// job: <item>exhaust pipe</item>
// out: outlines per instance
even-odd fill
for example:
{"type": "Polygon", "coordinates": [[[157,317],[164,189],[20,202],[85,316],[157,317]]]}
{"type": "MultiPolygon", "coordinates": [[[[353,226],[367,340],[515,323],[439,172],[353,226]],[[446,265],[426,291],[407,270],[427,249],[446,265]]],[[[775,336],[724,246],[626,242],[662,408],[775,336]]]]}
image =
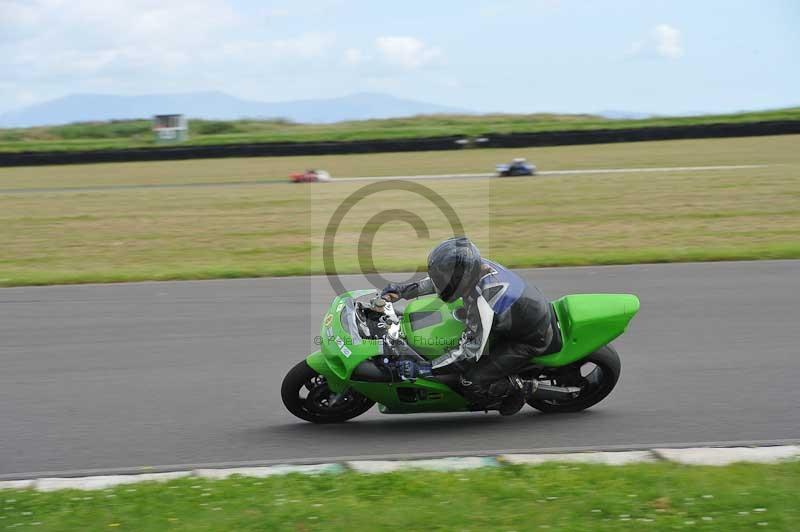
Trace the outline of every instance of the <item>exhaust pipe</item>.
{"type": "Polygon", "coordinates": [[[573,386],[565,387],[555,386],[547,384],[542,384],[535,380],[530,382],[532,383],[532,388],[527,397],[540,400],[566,400],[575,398],[577,394],[581,393],[581,388],[573,386]]]}

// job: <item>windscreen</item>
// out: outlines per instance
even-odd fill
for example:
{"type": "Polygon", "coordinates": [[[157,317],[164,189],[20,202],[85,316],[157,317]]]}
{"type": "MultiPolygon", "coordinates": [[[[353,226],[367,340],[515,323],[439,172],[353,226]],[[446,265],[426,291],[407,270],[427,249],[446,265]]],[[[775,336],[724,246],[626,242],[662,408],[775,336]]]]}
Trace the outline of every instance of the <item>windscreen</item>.
{"type": "Polygon", "coordinates": [[[348,333],[352,340],[353,345],[361,343],[361,338],[357,321],[355,305],[354,299],[349,298],[344,301],[344,306],[341,312],[340,319],[342,326],[348,333]]]}

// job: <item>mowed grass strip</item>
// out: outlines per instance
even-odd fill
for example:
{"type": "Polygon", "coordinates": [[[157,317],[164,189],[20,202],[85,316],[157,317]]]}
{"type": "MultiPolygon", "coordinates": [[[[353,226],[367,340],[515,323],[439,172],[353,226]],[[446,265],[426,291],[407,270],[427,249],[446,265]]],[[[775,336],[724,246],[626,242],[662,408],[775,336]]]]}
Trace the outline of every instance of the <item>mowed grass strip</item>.
{"type": "Polygon", "coordinates": [[[630,530],[757,530],[794,531],[800,528],[800,510],[795,492],[800,480],[800,462],[777,465],[736,465],[722,468],[651,464],[616,467],[595,465],[551,464],[534,467],[508,467],[447,473],[413,471],[375,475],[349,473],[311,477],[295,475],[260,479],[236,477],[221,481],[182,479],[163,484],[145,483],[97,491],[68,490],[45,493],[24,490],[0,491],[0,523],[8,526],[62,531],[81,530],[262,530],[291,531],[456,530],[465,531],[504,530],[577,530],[607,531],[630,530]]]}
{"type": "Polygon", "coordinates": [[[542,170],[630,168],[800,163],[800,135],[777,136],[723,139],[688,140],[514,149],[468,149],[453,151],[288,157],[238,158],[26,167],[0,168],[0,189],[87,187],[98,186],[244,182],[288,181],[288,174],[308,168],[327,169],[334,177],[395,176],[476,173],[493,173],[497,163],[506,162],[515,157],[526,157],[542,170]]]}
{"type": "MultiPolygon", "coordinates": [[[[800,258],[800,154],[785,143],[780,151],[765,138],[755,138],[750,146],[735,144],[719,151],[725,154],[759,152],[769,167],[742,170],[554,176],[527,178],[423,181],[424,185],[447,199],[486,255],[514,267],[732,259],[800,258]]],[[[64,283],[216,278],[321,273],[323,234],[334,210],[364,184],[351,182],[326,185],[290,185],[127,190],[87,192],[0,194],[0,286],[64,283]]],[[[406,209],[420,216],[430,231],[423,239],[405,222],[375,220],[374,266],[381,271],[409,271],[423,264],[431,245],[452,233],[447,219],[426,200],[402,191],[387,191],[361,202],[344,218],[336,238],[335,259],[338,272],[359,272],[358,241],[367,220],[385,209],[406,209]]],[[[707,141],[696,141],[686,157],[673,159],[675,165],[695,165],[707,141]]],[[[645,157],[639,151],[657,143],[628,144],[628,162],[645,157]]],[[[725,163],[720,155],[706,164],[725,163]]],[[[740,163],[750,157],[726,156],[740,163]]],[[[572,164],[580,164],[581,159],[572,154],[572,164]]],[[[621,145],[608,147],[627,154],[621,145]]]]}

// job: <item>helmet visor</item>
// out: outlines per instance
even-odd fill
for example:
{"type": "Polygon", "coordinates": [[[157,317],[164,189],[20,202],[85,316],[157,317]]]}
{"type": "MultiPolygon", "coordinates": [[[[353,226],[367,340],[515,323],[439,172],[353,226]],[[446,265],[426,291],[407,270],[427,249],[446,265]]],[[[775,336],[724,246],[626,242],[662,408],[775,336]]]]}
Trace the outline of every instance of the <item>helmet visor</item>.
{"type": "Polygon", "coordinates": [[[440,271],[430,277],[438,296],[444,301],[449,303],[454,301],[463,295],[463,285],[465,281],[465,275],[463,269],[463,265],[459,264],[452,271],[445,273],[440,271]]]}

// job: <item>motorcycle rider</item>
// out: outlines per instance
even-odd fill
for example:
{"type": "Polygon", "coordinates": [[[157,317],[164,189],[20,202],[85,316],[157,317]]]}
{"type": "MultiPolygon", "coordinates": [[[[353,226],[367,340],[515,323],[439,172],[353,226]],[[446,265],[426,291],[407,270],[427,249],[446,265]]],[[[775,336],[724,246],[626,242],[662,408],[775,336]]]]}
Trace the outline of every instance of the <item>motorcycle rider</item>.
{"type": "Polygon", "coordinates": [[[516,375],[533,357],[548,353],[553,348],[560,347],[561,340],[551,304],[537,288],[527,285],[521,277],[500,265],[482,258],[476,246],[467,237],[448,238],[432,250],[428,258],[428,277],[416,282],[398,284],[391,283],[380,293],[386,300],[409,299],[435,293],[445,302],[452,302],[462,297],[465,313],[465,329],[457,346],[432,362],[419,362],[404,360],[400,365],[401,375],[407,379],[458,372],[465,398],[484,408],[496,408],[504,415],[514,414],[524,406],[526,393],[524,384],[516,375]]]}

